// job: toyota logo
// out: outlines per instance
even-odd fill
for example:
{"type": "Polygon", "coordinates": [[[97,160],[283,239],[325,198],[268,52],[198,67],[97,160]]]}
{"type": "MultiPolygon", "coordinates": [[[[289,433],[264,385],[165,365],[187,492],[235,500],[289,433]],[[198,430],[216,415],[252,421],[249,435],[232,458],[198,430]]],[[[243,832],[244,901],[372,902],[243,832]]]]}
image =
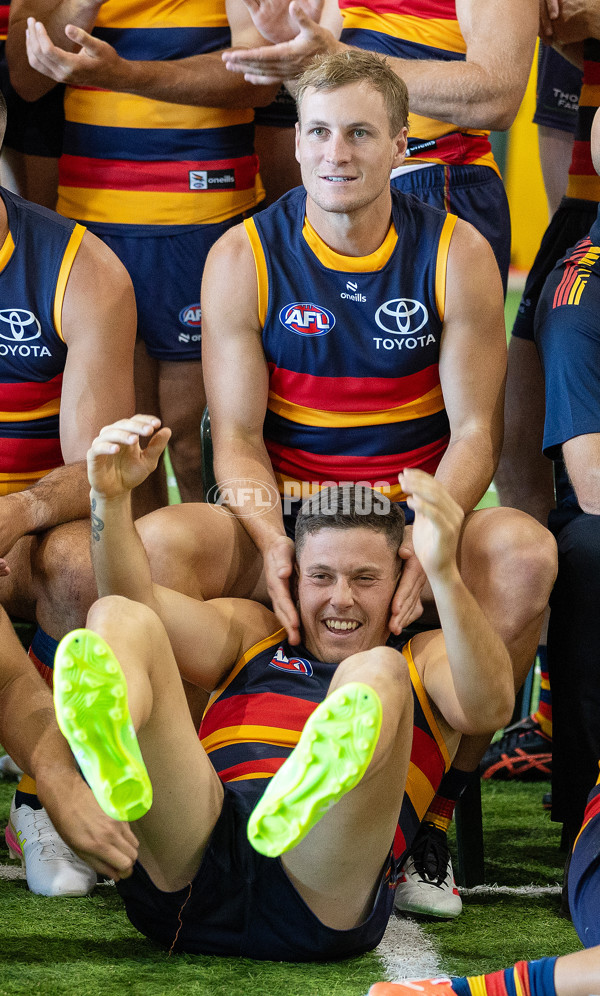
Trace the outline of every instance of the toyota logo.
{"type": "Polygon", "coordinates": [[[0,338],[12,341],[18,341],[22,342],[38,338],[41,334],[41,327],[39,322],[35,315],[29,311],[24,309],[10,308],[0,310],[0,322],[5,324],[0,326],[0,338]]]}
{"type": "Polygon", "coordinates": [[[428,311],[421,302],[411,299],[393,299],[380,306],[375,315],[376,324],[384,331],[396,335],[413,335],[421,329],[428,321],[428,311]]]}

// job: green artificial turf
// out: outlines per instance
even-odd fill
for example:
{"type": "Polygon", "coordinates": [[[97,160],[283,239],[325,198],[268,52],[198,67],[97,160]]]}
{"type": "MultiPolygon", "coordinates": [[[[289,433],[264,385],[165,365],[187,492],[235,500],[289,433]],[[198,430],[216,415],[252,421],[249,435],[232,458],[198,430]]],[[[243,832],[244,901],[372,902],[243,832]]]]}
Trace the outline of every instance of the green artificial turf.
{"type": "MultiPolygon", "coordinates": [[[[152,946],[129,924],[114,886],[100,885],[91,897],[80,899],[47,899],[29,894],[23,881],[0,881],[0,996],[41,993],[45,996],[113,996],[129,993],[141,996],[171,996],[178,993],[207,996],[364,996],[371,984],[382,976],[382,965],[376,953],[332,965],[283,964],[228,958],[168,955],[152,946]]],[[[439,952],[444,970],[459,974],[497,970],[517,959],[564,953],[580,947],[570,922],[558,918],[558,896],[466,895],[462,917],[453,922],[421,924],[439,952]]],[[[559,849],[560,831],[541,807],[541,796],[549,785],[482,783],[487,883],[505,886],[554,885],[561,879],[564,856],[559,849]]],[[[0,826],[6,818],[15,783],[0,783],[0,826]]],[[[7,864],[8,852],[0,840],[0,864],[7,864]]]]}

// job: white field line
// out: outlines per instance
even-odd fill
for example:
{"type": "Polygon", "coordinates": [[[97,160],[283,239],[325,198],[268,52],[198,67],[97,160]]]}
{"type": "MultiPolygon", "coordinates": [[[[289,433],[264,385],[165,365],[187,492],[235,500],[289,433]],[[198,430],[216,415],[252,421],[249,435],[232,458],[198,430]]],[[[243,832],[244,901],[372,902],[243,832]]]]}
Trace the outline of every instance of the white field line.
{"type": "Polygon", "coordinates": [[[428,978],[440,973],[440,961],[435,948],[428,936],[424,934],[415,920],[400,918],[392,914],[384,936],[376,952],[382,962],[385,981],[398,982],[408,978],[428,978]]]}

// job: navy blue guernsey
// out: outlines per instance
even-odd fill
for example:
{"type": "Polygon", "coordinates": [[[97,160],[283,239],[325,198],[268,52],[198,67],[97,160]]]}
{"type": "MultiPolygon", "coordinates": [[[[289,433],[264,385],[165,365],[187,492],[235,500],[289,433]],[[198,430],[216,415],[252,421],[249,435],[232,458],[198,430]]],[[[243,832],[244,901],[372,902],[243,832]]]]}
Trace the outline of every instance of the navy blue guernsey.
{"type": "Polygon", "coordinates": [[[392,189],[392,224],[381,248],[364,258],[339,255],[324,244],[305,217],[306,191],[298,187],[266,210],[245,222],[256,264],[264,350],[271,374],[264,437],[281,493],[299,495],[304,481],[314,490],[327,481],[365,482],[384,490],[394,501],[404,497],[397,481],[397,472],[408,465],[434,473],[449,442],[449,426],[441,389],[438,366],[444,311],[447,254],[456,218],[420,202],[417,198],[392,189]]]}
{"type": "Polygon", "coordinates": [[[59,412],[63,373],[67,354],[67,347],[62,336],[61,317],[65,289],[71,268],[85,230],[82,226],[2,189],[0,192],[7,211],[9,231],[0,252],[0,494],[22,490],[62,463],[59,433],[59,412]]]}

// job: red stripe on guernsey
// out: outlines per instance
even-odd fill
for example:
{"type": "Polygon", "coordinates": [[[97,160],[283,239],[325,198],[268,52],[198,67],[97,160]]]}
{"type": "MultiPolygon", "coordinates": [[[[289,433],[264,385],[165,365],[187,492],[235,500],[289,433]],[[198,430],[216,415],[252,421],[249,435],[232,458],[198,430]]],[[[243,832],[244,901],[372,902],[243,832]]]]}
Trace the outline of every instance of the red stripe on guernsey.
{"type": "Polygon", "coordinates": [[[0,426],[0,473],[21,474],[51,469],[63,465],[63,460],[59,439],[44,439],[2,438],[2,431],[0,426]]]}
{"type": "Polygon", "coordinates": [[[310,701],[272,693],[262,693],[258,695],[235,695],[217,700],[209,709],[202,722],[201,735],[203,739],[216,731],[235,726],[269,726],[297,731],[302,731],[309,715],[314,711],[316,703],[310,701]]]}
{"type": "Polygon", "coordinates": [[[596,816],[600,813],[600,793],[598,793],[588,804],[585,811],[582,829],[596,816]]]}
{"type": "Polygon", "coordinates": [[[0,40],[5,40],[7,35],[10,9],[10,4],[0,4],[0,40]]]}
{"type": "Polygon", "coordinates": [[[405,467],[418,468],[433,474],[448,446],[449,436],[445,434],[441,439],[418,449],[397,454],[382,455],[374,457],[356,456],[319,455],[296,449],[291,449],[265,440],[268,452],[277,471],[293,478],[314,481],[336,480],[345,481],[368,481],[372,483],[386,478],[392,484],[397,484],[397,475],[399,470],[405,467]]]}
{"type": "Polygon", "coordinates": [[[574,141],[571,164],[569,170],[569,174],[574,175],[595,175],[596,172],[594,168],[591,156],[591,150],[589,141],[574,141]]]}
{"type": "Polygon", "coordinates": [[[48,381],[42,382],[0,383],[1,398],[0,407],[4,412],[23,412],[32,411],[59,397],[61,393],[63,375],[62,373],[48,381]]]}
{"type": "Polygon", "coordinates": [[[272,775],[277,772],[287,758],[285,756],[281,758],[257,759],[229,767],[218,772],[219,777],[222,782],[227,782],[236,778],[258,776],[266,774],[272,775]]]}
{"type": "Polygon", "coordinates": [[[410,761],[416,765],[427,778],[433,787],[439,785],[444,772],[444,760],[439,751],[432,751],[432,735],[414,726],[410,761]]]}
{"type": "MultiPolygon", "coordinates": [[[[386,0],[369,1],[368,6],[369,10],[378,13],[391,12],[397,15],[405,15],[417,17],[421,19],[431,19],[456,20],[455,0],[386,0]]],[[[354,7],[359,6],[356,0],[340,0],[339,8],[354,7]]]]}
{"type": "Polygon", "coordinates": [[[393,855],[397,860],[406,850],[406,840],[402,830],[399,825],[397,825],[393,843],[393,855]]]}
{"type": "Polygon", "coordinates": [[[204,161],[138,162],[130,160],[104,159],[74,156],[63,154],[60,164],[60,182],[62,186],[96,189],[147,191],[181,193],[196,189],[190,187],[190,172],[200,172],[210,170],[231,170],[235,176],[235,190],[253,189],[258,168],[256,156],[248,156],[237,159],[227,159],[204,161]]]}
{"type": "Polygon", "coordinates": [[[331,377],[316,376],[280,368],[270,363],[270,392],[294,404],[318,410],[351,412],[379,411],[398,406],[399,397],[406,404],[421,397],[439,385],[439,372],[437,363],[421,371],[401,378],[331,377]]]}

